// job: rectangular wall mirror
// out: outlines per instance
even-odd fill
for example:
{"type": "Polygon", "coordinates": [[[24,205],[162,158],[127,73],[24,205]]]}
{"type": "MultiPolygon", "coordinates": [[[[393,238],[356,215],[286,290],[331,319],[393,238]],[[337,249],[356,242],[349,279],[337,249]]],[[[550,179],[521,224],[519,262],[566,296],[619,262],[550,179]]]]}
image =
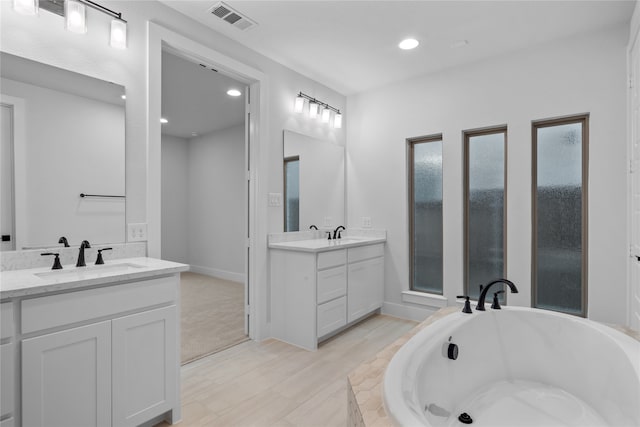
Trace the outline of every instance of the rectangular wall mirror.
{"type": "Polygon", "coordinates": [[[2,148],[0,152],[1,171],[0,186],[2,250],[17,250],[59,246],[59,237],[65,236],[72,247],[87,239],[92,245],[125,242],[125,87],[2,52],[0,58],[2,121],[2,148]]]}
{"type": "Polygon", "coordinates": [[[284,232],[308,230],[312,224],[320,228],[344,225],[345,217],[345,151],[343,146],[338,145],[332,141],[315,138],[288,130],[284,130],[284,157],[283,161],[284,185],[284,232]]]}

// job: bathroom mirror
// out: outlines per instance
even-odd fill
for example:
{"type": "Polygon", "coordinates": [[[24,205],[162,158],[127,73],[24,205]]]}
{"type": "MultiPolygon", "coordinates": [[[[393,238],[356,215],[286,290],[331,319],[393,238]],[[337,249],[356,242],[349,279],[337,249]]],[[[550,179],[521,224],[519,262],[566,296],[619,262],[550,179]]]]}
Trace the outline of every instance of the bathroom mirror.
{"type": "Polygon", "coordinates": [[[344,147],[328,140],[319,139],[284,129],[284,157],[283,161],[284,185],[283,199],[284,213],[284,231],[301,231],[308,230],[311,225],[315,225],[319,228],[326,227],[333,228],[344,224],[345,216],[344,205],[345,177],[345,152],[344,147]]]}
{"type": "Polygon", "coordinates": [[[59,246],[58,239],[65,235],[70,245],[77,246],[85,238],[92,244],[119,243],[125,240],[125,87],[2,52],[0,60],[2,119],[1,184],[2,250],[17,250],[59,246]]]}

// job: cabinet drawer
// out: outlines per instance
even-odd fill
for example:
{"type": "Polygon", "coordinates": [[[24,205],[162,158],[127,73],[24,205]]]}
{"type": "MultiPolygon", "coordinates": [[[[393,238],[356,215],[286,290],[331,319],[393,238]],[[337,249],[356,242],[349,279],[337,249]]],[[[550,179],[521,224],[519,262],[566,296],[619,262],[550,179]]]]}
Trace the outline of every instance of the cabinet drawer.
{"type": "Polygon", "coordinates": [[[319,252],[317,260],[317,269],[323,269],[341,265],[346,263],[347,255],[345,248],[344,249],[336,250],[324,252],[319,252]]]}
{"type": "Polygon", "coordinates": [[[15,373],[14,350],[13,343],[7,343],[0,346],[0,417],[10,414],[14,412],[14,398],[15,390],[14,385],[15,373]]]}
{"type": "Polygon", "coordinates": [[[51,296],[22,300],[22,333],[28,333],[108,316],[113,316],[119,313],[138,310],[144,308],[176,301],[179,279],[177,275],[148,280],[81,291],[70,292],[51,296]]]}
{"type": "Polygon", "coordinates": [[[317,306],[317,337],[321,337],[330,333],[346,325],[346,296],[342,297],[317,306]]]}
{"type": "Polygon", "coordinates": [[[13,307],[13,303],[7,302],[0,304],[0,339],[9,338],[14,335],[14,330],[13,307]]]}
{"type": "Polygon", "coordinates": [[[348,249],[348,262],[350,263],[372,258],[384,256],[384,246],[383,242],[378,244],[369,245],[358,247],[348,249]]]}
{"type": "Polygon", "coordinates": [[[347,283],[347,274],[346,265],[317,272],[317,303],[320,304],[342,296],[346,295],[347,283]]]}

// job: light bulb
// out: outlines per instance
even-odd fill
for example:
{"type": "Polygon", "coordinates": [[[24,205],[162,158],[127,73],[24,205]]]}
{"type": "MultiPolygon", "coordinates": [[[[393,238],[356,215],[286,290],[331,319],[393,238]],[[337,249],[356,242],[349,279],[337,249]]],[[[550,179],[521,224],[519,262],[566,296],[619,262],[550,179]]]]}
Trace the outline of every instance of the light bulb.
{"type": "Polygon", "coordinates": [[[162,124],[166,124],[168,123],[168,119],[164,118],[160,118],[160,123],[162,124]]]}
{"type": "Polygon", "coordinates": [[[310,102],[309,107],[309,117],[312,118],[316,118],[318,114],[318,110],[319,106],[316,102],[310,102]]]}
{"type": "Polygon", "coordinates": [[[401,41],[398,46],[401,49],[406,50],[410,50],[416,48],[419,44],[419,42],[415,39],[410,38],[401,41]]]}
{"type": "Polygon", "coordinates": [[[305,98],[301,96],[297,96],[295,100],[294,108],[294,112],[298,113],[302,112],[304,108],[304,104],[305,98]]]}
{"type": "Polygon", "coordinates": [[[242,94],[239,90],[235,89],[229,89],[227,92],[228,95],[233,97],[237,97],[241,95],[242,94]]]}
{"type": "Polygon", "coordinates": [[[38,13],[39,5],[39,0],[13,0],[13,9],[17,12],[24,15],[35,15],[38,13]]]}
{"type": "Polygon", "coordinates": [[[342,128],[342,114],[340,113],[336,113],[334,117],[334,128],[342,128]]]}
{"type": "Polygon", "coordinates": [[[323,123],[329,123],[330,118],[330,114],[331,110],[328,108],[324,108],[322,112],[322,114],[321,118],[323,123]]]}
{"type": "Polygon", "coordinates": [[[119,19],[114,19],[111,21],[110,42],[110,46],[114,48],[121,49],[127,49],[127,23],[119,19]]]}
{"type": "Polygon", "coordinates": [[[65,0],[65,25],[66,29],[74,33],[83,34],[87,32],[86,19],[86,6],[81,2],[74,0],[65,0]]]}

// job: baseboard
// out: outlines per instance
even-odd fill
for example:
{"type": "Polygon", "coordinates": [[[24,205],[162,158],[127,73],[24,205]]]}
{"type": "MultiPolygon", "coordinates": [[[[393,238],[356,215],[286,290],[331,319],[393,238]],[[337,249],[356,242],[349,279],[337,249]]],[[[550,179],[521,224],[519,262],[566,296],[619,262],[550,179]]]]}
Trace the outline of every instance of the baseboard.
{"type": "Polygon", "coordinates": [[[388,302],[384,302],[382,308],[382,314],[386,314],[392,316],[404,319],[421,322],[437,311],[424,307],[418,307],[388,302]]]}
{"type": "Polygon", "coordinates": [[[228,280],[236,282],[245,283],[245,274],[232,272],[227,271],[208,267],[197,266],[192,264],[191,263],[189,271],[195,273],[201,274],[226,280],[228,280]]]}

